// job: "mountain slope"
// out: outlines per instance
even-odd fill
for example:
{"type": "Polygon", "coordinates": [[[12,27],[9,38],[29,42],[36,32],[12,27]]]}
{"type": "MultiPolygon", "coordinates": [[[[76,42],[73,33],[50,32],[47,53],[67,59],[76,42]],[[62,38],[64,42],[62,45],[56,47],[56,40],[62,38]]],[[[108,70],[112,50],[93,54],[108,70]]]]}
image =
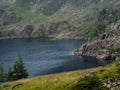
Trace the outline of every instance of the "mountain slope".
{"type": "Polygon", "coordinates": [[[5,11],[8,13],[2,15],[0,18],[5,17],[10,18],[8,19],[7,19],[7,23],[3,24],[3,22],[6,22],[6,20],[5,19],[1,21],[0,30],[0,37],[14,37],[12,36],[19,38],[28,38],[33,37],[31,38],[46,37],[53,37],[59,39],[67,38],[68,39],[78,39],[82,38],[91,39],[95,37],[97,38],[98,37],[103,33],[110,30],[107,30],[111,28],[107,27],[113,23],[115,23],[119,20],[120,16],[119,8],[120,3],[119,0],[110,0],[112,1],[106,0],[76,0],[78,1],[70,0],[62,0],[58,1],[54,0],[10,0],[12,1],[6,0],[0,0],[1,4],[2,4],[0,8],[1,8],[5,7],[5,11]],[[25,27],[30,27],[28,26],[32,26],[32,29],[28,30],[27,31],[25,27]],[[111,19],[110,15],[113,15],[113,16],[115,20],[117,16],[117,21],[111,19]],[[9,12],[10,12],[13,14],[8,16],[9,12]],[[41,29],[36,29],[39,25],[41,29]],[[103,15],[103,16],[99,18],[99,17],[102,13],[103,15]],[[117,12],[117,15],[116,14],[114,15],[114,12],[117,12]],[[104,10],[106,10],[106,14],[105,15],[104,10]],[[24,34],[18,33],[22,31],[22,32],[24,34]],[[28,36],[28,34],[29,30],[30,32],[28,36]],[[8,9],[10,10],[6,10],[6,8],[8,9]],[[112,14],[110,13],[113,12],[112,14]],[[95,23],[98,22],[100,23],[95,23]],[[35,34],[38,33],[37,35],[35,34]],[[18,36],[20,35],[21,37],[18,36]],[[101,19],[102,17],[102,21],[101,19]],[[108,19],[109,17],[109,21],[108,19]]]}

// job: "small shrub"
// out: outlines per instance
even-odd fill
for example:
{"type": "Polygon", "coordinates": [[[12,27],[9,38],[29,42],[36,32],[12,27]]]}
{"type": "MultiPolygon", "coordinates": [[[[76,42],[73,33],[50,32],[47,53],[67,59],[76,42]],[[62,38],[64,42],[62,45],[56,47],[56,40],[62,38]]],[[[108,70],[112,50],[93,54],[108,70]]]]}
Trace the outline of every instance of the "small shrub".
{"type": "Polygon", "coordinates": [[[95,76],[90,76],[86,78],[81,80],[74,86],[72,90],[104,90],[104,88],[102,88],[101,83],[101,81],[95,76]]]}

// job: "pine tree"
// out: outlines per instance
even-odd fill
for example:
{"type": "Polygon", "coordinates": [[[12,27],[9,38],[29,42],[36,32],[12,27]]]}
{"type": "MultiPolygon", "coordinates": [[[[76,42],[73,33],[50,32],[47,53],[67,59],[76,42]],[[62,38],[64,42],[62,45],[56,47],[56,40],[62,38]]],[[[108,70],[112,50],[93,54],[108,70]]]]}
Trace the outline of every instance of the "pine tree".
{"type": "Polygon", "coordinates": [[[4,72],[2,63],[0,63],[0,82],[4,82],[4,72]]]}
{"type": "Polygon", "coordinates": [[[27,68],[26,70],[23,62],[23,61],[21,57],[18,57],[18,59],[14,65],[13,68],[13,75],[15,80],[22,79],[23,78],[27,78],[28,76],[27,68]]]}
{"type": "Polygon", "coordinates": [[[10,66],[6,75],[6,81],[13,81],[14,79],[13,74],[13,70],[10,66]]]}

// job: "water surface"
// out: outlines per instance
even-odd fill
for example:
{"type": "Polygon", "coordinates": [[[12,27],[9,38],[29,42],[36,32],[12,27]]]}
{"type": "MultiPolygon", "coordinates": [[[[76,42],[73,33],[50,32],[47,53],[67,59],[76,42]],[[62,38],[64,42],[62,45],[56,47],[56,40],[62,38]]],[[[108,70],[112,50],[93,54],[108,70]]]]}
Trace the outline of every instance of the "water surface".
{"type": "Polygon", "coordinates": [[[3,62],[4,64],[4,68],[7,69],[8,67],[13,65],[17,58],[17,56],[21,55],[25,64],[26,67],[29,73],[30,77],[42,75],[54,73],[64,72],[76,70],[85,69],[99,66],[107,64],[107,62],[102,62],[93,57],[87,57],[75,56],[71,56],[70,53],[81,46],[83,43],[83,41],[79,40],[58,40],[40,39],[9,39],[5,40],[0,40],[0,62],[3,62]]]}

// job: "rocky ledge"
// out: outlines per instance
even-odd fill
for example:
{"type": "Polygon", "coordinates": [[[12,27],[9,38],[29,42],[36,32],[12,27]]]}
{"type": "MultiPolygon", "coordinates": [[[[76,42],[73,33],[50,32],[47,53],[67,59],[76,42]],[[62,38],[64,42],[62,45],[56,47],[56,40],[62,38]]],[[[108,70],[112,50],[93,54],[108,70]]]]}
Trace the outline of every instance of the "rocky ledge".
{"type": "Polygon", "coordinates": [[[115,37],[111,39],[111,38],[104,39],[103,38],[104,37],[105,38],[105,35],[103,36],[102,35],[102,39],[97,40],[92,42],[86,43],[84,45],[83,44],[81,48],[76,50],[76,51],[73,52],[74,55],[85,56],[94,56],[99,59],[106,60],[110,60],[114,59],[118,57],[120,57],[120,38],[117,37],[116,39],[115,37]]]}
{"type": "Polygon", "coordinates": [[[68,22],[64,21],[63,22],[53,23],[47,26],[40,24],[42,25],[38,24],[34,25],[29,24],[23,25],[16,24],[12,25],[9,29],[8,27],[8,31],[7,29],[6,31],[2,30],[3,28],[0,28],[0,30],[1,30],[3,31],[0,31],[0,37],[2,38],[9,37],[13,37],[13,36],[17,38],[35,38],[46,37],[50,37],[48,36],[60,33],[64,33],[66,30],[67,32],[67,30],[70,26],[68,22]]]}

